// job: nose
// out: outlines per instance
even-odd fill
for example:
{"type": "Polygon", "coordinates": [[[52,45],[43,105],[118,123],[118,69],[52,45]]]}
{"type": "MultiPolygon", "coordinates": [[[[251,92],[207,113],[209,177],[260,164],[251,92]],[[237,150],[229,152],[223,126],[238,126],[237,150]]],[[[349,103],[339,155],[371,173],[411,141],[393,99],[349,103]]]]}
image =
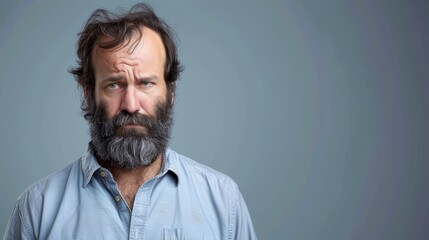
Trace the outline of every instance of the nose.
{"type": "Polygon", "coordinates": [[[124,95],[121,104],[121,109],[122,111],[126,111],[129,113],[134,113],[139,111],[140,110],[140,106],[138,98],[138,93],[133,87],[129,87],[125,90],[124,95]]]}

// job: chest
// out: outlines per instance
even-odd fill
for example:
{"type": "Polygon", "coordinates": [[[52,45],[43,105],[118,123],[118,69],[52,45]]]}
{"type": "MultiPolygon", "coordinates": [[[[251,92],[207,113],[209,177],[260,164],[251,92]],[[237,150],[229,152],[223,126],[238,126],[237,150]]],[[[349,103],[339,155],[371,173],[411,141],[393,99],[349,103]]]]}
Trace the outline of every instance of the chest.
{"type": "Polygon", "coordinates": [[[228,220],[228,214],[227,207],[210,203],[210,197],[187,188],[183,188],[172,182],[166,181],[162,182],[152,181],[145,184],[134,192],[134,201],[132,211],[127,205],[127,201],[119,195],[119,189],[110,189],[103,185],[98,184],[92,185],[79,194],[79,200],[71,202],[64,201],[60,204],[57,212],[43,220],[47,223],[41,226],[52,226],[45,236],[40,237],[44,239],[225,239],[228,220]],[[49,219],[53,220],[48,224],[49,219]]]}

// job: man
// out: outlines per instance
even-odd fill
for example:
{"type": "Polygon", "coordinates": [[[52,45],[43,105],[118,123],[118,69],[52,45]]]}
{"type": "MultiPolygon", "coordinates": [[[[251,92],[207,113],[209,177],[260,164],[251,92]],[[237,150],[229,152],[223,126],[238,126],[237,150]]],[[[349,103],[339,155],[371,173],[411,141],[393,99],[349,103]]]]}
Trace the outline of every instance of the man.
{"type": "Polygon", "coordinates": [[[151,8],[144,4],[137,4],[129,12],[119,16],[103,10],[96,10],[89,19],[80,35],[77,53],[79,59],[77,67],[71,70],[83,91],[82,109],[90,125],[91,139],[86,155],[66,168],[47,177],[29,187],[19,198],[7,227],[4,239],[256,239],[247,207],[235,183],[227,176],[183,156],[167,148],[172,122],[172,112],[175,96],[175,82],[179,76],[181,69],[171,31],[167,25],[157,17],[151,8]]]}

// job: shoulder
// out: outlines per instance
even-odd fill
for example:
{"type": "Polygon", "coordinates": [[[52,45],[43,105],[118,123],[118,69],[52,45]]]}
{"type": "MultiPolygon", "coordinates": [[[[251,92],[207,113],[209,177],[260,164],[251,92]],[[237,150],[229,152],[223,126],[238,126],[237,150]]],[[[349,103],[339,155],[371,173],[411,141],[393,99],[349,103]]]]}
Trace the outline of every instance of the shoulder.
{"type": "Polygon", "coordinates": [[[23,239],[27,238],[31,239],[35,239],[39,238],[39,234],[37,230],[41,228],[42,217],[49,218],[53,221],[52,216],[59,203],[64,196],[65,189],[69,186],[73,178],[75,178],[79,175],[80,165],[79,159],[61,170],[55,172],[31,185],[18,197],[12,214],[7,227],[6,231],[10,239],[23,239]]]}
{"type": "Polygon", "coordinates": [[[72,178],[78,178],[80,167],[80,159],[62,169],[51,174],[36,182],[31,185],[18,197],[17,202],[18,207],[29,210],[34,208],[31,207],[39,204],[43,201],[50,200],[50,198],[55,197],[62,195],[61,193],[65,191],[66,185],[70,182],[69,179],[72,178]]]}
{"type": "Polygon", "coordinates": [[[228,191],[234,193],[234,192],[238,193],[238,187],[235,181],[231,177],[212,168],[206,165],[196,161],[190,158],[180,154],[172,150],[168,150],[168,157],[173,170],[178,175],[179,181],[183,180],[187,181],[191,181],[196,184],[206,185],[212,188],[218,188],[218,190],[228,191]]]}

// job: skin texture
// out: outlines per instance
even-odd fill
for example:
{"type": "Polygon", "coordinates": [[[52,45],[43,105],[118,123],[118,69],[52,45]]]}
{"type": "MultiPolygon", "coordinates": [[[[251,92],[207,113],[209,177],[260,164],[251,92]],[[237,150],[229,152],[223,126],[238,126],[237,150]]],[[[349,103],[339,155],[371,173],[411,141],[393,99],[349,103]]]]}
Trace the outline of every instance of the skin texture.
{"type": "MultiPolygon", "coordinates": [[[[92,60],[95,76],[95,100],[97,105],[104,104],[106,108],[106,112],[109,119],[123,111],[131,113],[138,112],[142,114],[154,116],[156,103],[166,101],[167,86],[164,77],[164,67],[166,56],[165,50],[160,36],[154,31],[148,28],[142,27],[142,37],[138,41],[138,33],[134,34],[127,45],[118,47],[113,49],[105,49],[95,46],[92,53],[92,60]]],[[[145,182],[156,175],[160,170],[162,163],[162,157],[160,154],[150,166],[131,169],[126,169],[116,168],[109,165],[102,166],[111,171],[121,193],[128,205],[132,210],[135,195],[139,187],[145,182]]],[[[122,128],[134,128],[135,130],[145,132],[146,130],[144,126],[127,125],[122,128]]],[[[100,37],[99,41],[106,41],[109,37],[100,37]]]]}

